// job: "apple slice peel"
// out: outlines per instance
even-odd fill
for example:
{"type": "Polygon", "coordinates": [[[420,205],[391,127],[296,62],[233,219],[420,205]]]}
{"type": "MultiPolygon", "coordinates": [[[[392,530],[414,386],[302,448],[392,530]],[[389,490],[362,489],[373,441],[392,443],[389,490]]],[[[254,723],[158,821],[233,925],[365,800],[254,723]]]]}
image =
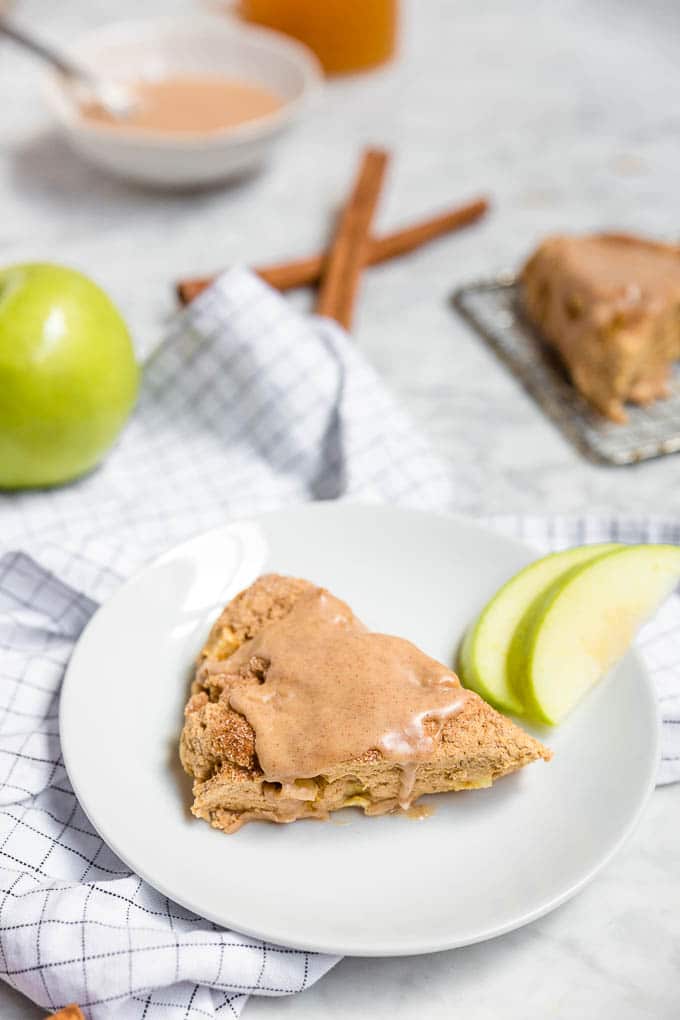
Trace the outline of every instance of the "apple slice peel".
{"type": "Polygon", "coordinates": [[[524,714],[521,692],[517,692],[511,684],[508,669],[508,655],[515,630],[536,598],[542,594],[548,586],[574,566],[621,547],[613,543],[600,543],[576,547],[550,554],[532,562],[503,585],[467,631],[460,649],[457,667],[464,685],[472,689],[500,711],[518,715],[524,714]]]}
{"type": "Polygon", "coordinates": [[[538,722],[555,725],[562,720],[601,677],[608,673],[629,647],[638,629],[673,590],[680,576],[680,545],[643,545],[617,548],[595,559],[576,565],[554,581],[529,607],[516,628],[509,650],[507,666],[510,683],[527,716],[538,722]]]}

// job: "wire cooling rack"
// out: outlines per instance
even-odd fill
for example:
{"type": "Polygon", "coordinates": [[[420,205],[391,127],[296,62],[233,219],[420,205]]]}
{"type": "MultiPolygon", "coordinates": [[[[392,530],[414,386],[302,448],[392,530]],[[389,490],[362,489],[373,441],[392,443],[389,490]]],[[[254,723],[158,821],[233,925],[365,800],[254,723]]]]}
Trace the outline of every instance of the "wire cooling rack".
{"type": "Polygon", "coordinates": [[[453,304],[462,315],[484,338],[568,439],[582,451],[597,461],[622,466],[680,451],[680,365],[675,366],[670,382],[671,396],[647,407],[627,406],[628,422],[622,425],[610,422],[591,408],[570,383],[555,354],[542,343],[519,309],[517,284],[514,275],[507,273],[490,280],[476,282],[460,287],[452,297],[453,304]]]}

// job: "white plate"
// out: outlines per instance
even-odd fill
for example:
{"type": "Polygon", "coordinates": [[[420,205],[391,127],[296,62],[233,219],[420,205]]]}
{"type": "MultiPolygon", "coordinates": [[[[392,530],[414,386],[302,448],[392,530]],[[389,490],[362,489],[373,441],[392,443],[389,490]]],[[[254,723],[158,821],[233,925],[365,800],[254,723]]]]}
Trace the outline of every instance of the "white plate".
{"type": "Polygon", "coordinates": [[[122,587],[89,623],[70,663],[62,694],[60,720],[64,758],[75,792],[96,829],[128,865],[164,894],[215,922],[289,946],[353,955],[416,954],[464,945],[507,932],[551,910],[577,891],[601,868],[631,831],[653,785],[658,756],[658,723],[653,689],[639,659],[632,653],[579,707],[561,727],[542,736],[556,752],[552,764],[538,762],[489,789],[435,797],[435,815],[419,823],[405,817],[366,818],[354,810],[340,812],[335,823],[251,824],[229,837],[188,815],[189,781],[178,766],[176,750],[192,662],[219,607],[264,570],[309,577],[344,598],[371,628],[406,636],[443,661],[450,662],[465,625],[500,584],[534,556],[525,546],[462,519],[403,510],[327,503],[255,517],[206,533],[168,552],[122,587]]]}

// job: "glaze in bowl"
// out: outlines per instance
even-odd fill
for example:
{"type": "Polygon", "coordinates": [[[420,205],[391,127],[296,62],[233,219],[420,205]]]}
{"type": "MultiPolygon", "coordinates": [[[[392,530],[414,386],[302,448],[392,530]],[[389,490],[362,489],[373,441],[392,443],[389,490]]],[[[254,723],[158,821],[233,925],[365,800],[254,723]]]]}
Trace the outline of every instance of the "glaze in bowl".
{"type": "Polygon", "coordinates": [[[176,74],[218,74],[264,86],[279,96],[283,103],[274,113],[208,134],[174,134],[101,125],[84,118],[70,89],[54,73],[48,75],[45,92],[48,104],[73,148],[87,159],[115,175],[153,186],[181,188],[210,185],[238,177],[261,167],[271,155],[277,140],[301,114],[313,94],[319,91],[322,78],[317,60],[304,45],[270,30],[248,26],[229,16],[198,15],[189,17],[167,17],[114,23],[79,37],[69,49],[71,57],[105,77],[124,82],[176,74]]]}

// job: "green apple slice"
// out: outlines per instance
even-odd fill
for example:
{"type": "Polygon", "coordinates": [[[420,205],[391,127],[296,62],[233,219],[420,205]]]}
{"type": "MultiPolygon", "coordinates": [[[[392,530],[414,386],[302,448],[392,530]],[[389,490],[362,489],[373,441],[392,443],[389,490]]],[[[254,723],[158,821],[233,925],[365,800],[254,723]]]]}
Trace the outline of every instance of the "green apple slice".
{"type": "Polygon", "coordinates": [[[515,631],[508,657],[509,681],[521,698],[529,715],[537,721],[554,725],[560,722],[596,682],[609,671],[629,647],[638,628],[675,587],[680,576],[680,546],[646,545],[619,548],[596,559],[573,567],[550,585],[530,606],[515,631]]]}
{"type": "Polygon", "coordinates": [[[530,605],[548,586],[574,566],[619,548],[616,544],[603,543],[576,547],[546,556],[530,564],[513,577],[498,591],[466,633],[459,653],[457,667],[463,685],[472,689],[499,710],[518,715],[524,713],[521,700],[511,686],[507,669],[507,657],[515,630],[530,605]]]}

